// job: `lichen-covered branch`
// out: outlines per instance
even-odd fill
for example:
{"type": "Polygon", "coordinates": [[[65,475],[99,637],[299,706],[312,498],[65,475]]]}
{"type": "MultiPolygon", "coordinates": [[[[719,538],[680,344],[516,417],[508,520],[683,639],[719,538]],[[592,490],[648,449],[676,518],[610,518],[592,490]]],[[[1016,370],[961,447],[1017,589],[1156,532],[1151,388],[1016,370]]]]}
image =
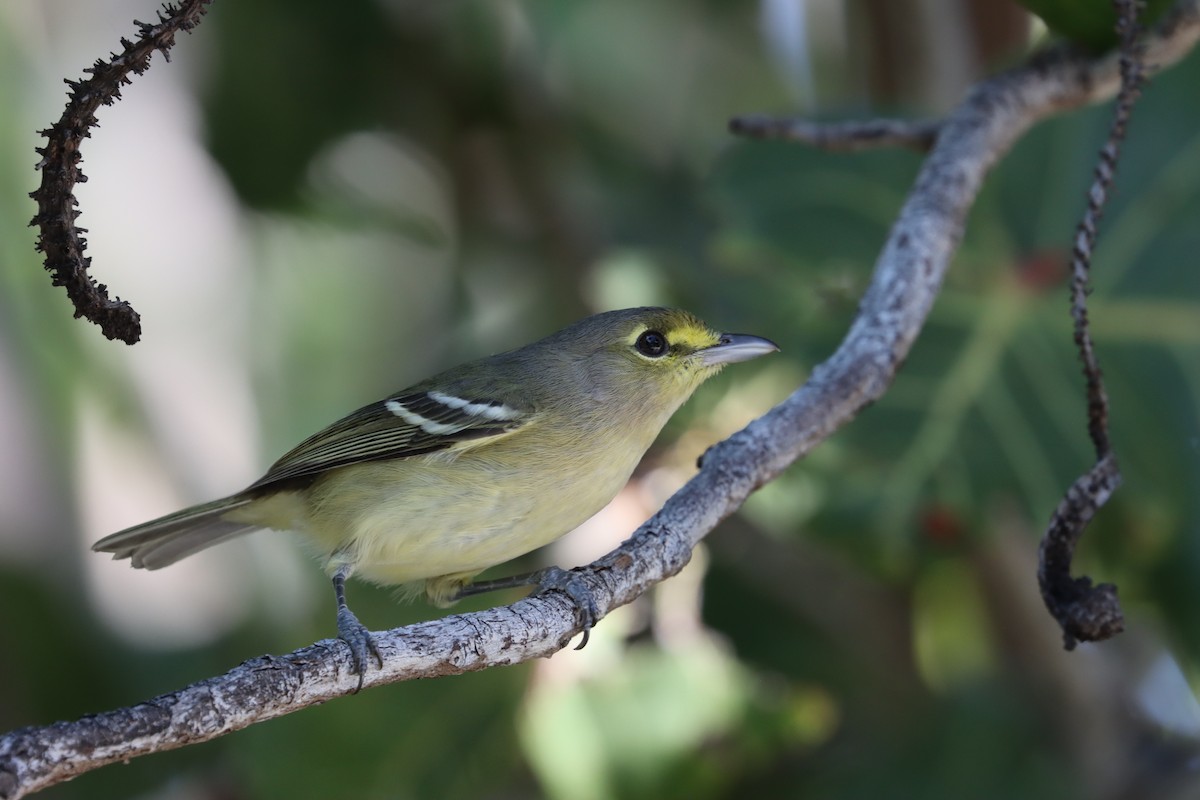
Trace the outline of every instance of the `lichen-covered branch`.
{"type": "Polygon", "coordinates": [[[70,88],[68,101],[60,119],[40,134],[47,138],[46,146],[37,148],[42,183],[31,195],[39,209],[29,224],[40,229],[36,248],[44,254],[45,269],[51,273],[53,285],[64,287],[75,308],[75,317],[85,317],[99,326],[106,337],[132,344],[141,338],[140,317],[129,303],[109,296],[108,289],[89,274],[90,258],[84,255],[86,247],[85,230],[75,224],[80,213],[73,188],[87,179],[80,169],[82,142],[98,124],[95,115],[101,105],[112,105],[120,96],[120,86],[131,83],[130,74],[141,75],[149,68],[151,56],[156,50],[168,58],[177,31],[191,31],[200,21],[212,0],[184,0],[177,6],[166,5],[157,24],[135,22],[140,32],[137,41],[121,40],[122,51],[86,70],[92,77],[79,81],[66,80],[70,88]]]}
{"type": "MultiPolygon", "coordinates": [[[[837,351],[787,400],[705,454],[700,471],[623,545],[579,573],[603,616],[684,567],[696,543],[739,507],[751,493],[780,474],[885,392],[924,324],[961,237],[965,218],[989,169],[1032,124],[1054,113],[1116,95],[1120,82],[1117,58],[1090,59],[1056,50],[980,84],[941,123],[937,137],[883,249],[857,318],[837,351]]],[[[73,721],[0,735],[0,798],[11,800],[103,765],[204,740],[352,692],[357,684],[345,646],[328,640],[283,657],[256,658],[222,675],[141,704],[73,721]]],[[[375,634],[384,660],[382,668],[366,673],[366,687],[412,678],[437,676],[532,660],[562,649],[580,626],[567,598],[554,592],[501,608],[459,615],[375,634]]],[[[1162,68],[1180,59],[1200,37],[1200,0],[1188,0],[1158,26],[1146,42],[1146,63],[1162,68]]]]}

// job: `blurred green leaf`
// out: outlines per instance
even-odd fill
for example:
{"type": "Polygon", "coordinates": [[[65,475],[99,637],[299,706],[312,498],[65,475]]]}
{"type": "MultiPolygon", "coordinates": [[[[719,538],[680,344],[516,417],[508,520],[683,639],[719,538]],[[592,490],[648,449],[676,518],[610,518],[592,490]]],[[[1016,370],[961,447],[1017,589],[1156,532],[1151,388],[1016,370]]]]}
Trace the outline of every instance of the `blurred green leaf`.
{"type": "MultiPolygon", "coordinates": [[[[1040,17],[1051,31],[1073,42],[1082,44],[1095,51],[1104,51],[1117,45],[1117,36],[1115,32],[1116,16],[1112,0],[1016,0],[1022,5],[1040,17]]],[[[1173,4],[1173,0],[1146,0],[1145,9],[1139,17],[1139,22],[1144,25],[1153,24],[1173,4]]]]}

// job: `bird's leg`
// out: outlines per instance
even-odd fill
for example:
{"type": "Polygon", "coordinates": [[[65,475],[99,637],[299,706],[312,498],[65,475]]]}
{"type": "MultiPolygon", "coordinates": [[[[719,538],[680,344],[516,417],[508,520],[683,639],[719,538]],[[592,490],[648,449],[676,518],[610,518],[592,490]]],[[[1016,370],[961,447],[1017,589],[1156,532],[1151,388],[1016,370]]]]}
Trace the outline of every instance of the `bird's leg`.
{"type": "Polygon", "coordinates": [[[540,583],[543,570],[483,581],[476,581],[465,584],[458,589],[451,600],[456,601],[465,597],[497,591],[505,589],[536,585],[540,583]]]}
{"type": "Polygon", "coordinates": [[[345,582],[352,570],[351,566],[343,564],[333,574],[332,579],[337,605],[337,620],[338,638],[346,642],[351,650],[354,671],[358,676],[358,684],[355,693],[361,690],[367,663],[368,653],[373,655],[380,668],[382,668],[383,660],[376,643],[368,630],[348,607],[345,595],[345,582]]]}
{"type": "Polygon", "coordinates": [[[534,572],[466,584],[457,591],[453,599],[457,600],[466,597],[498,590],[532,585],[536,587],[534,595],[556,590],[567,595],[576,607],[582,626],[582,639],[575,649],[580,650],[587,644],[590,631],[597,620],[599,613],[589,590],[577,573],[551,566],[534,572]]]}

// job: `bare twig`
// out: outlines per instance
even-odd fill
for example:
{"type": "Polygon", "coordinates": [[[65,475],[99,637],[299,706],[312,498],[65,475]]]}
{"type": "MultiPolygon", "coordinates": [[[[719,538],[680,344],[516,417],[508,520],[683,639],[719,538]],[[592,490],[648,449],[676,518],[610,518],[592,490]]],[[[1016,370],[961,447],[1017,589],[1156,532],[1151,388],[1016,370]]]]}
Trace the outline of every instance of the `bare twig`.
{"type": "Polygon", "coordinates": [[[1049,527],[1043,538],[1039,552],[1038,579],[1045,605],[1062,627],[1066,649],[1073,649],[1077,641],[1101,641],[1123,631],[1123,617],[1117,598],[1117,588],[1111,584],[1101,584],[1094,587],[1087,576],[1074,579],[1070,576],[1071,562],[1076,545],[1087,525],[1120,484],[1121,476],[1114,456],[1109,452],[1070,487],[1054,513],[1049,527]]]}
{"type": "MultiPolygon", "coordinates": [[[[884,247],[856,319],[837,352],[782,404],[706,453],[701,470],[623,545],[578,573],[602,615],[631,600],[686,565],[695,544],[743,503],[754,490],[776,477],[885,392],[924,323],[962,233],[965,218],[988,170],[1033,123],[1059,111],[1113,96],[1121,83],[1114,58],[1095,60],[1057,51],[978,85],[946,120],[884,247]]],[[[347,648],[328,640],[281,658],[269,657],[249,661],[227,673],[140,705],[74,721],[0,735],[0,798],[11,800],[109,763],[210,739],[354,691],[347,648]]],[[[449,674],[526,661],[560,650],[580,627],[567,598],[552,593],[488,611],[459,615],[375,634],[384,658],[383,666],[366,674],[366,685],[449,674]]],[[[1200,0],[1187,0],[1148,39],[1147,62],[1165,67],[1183,57],[1200,37],[1200,0]]]]}
{"type": "Polygon", "coordinates": [[[1074,483],[1054,513],[1040,546],[1038,578],[1044,602],[1063,630],[1065,647],[1072,650],[1078,641],[1100,641],[1123,631],[1124,624],[1115,585],[1104,584],[1094,587],[1086,576],[1075,579],[1069,574],[1076,545],[1090,520],[1121,483],[1121,474],[1112,450],[1108,429],[1109,404],[1088,321],[1087,298],[1091,262],[1097,236],[1098,223],[1106,203],[1133,106],[1140,93],[1145,78],[1137,19],[1144,4],[1141,0],[1114,0],[1118,21],[1121,86],[1106,143],[1100,152],[1086,208],[1076,232],[1071,265],[1071,312],[1074,323],[1074,338],[1083,364],[1088,402],[1088,431],[1096,452],[1097,464],[1074,483]]]}
{"type": "Polygon", "coordinates": [[[759,115],[746,115],[733,118],[729,126],[732,133],[758,139],[779,139],[797,142],[831,151],[850,152],[887,147],[907,147],[924,153],[931,148],[941,127],[940,120],[914,121],[895,119],[881,119],[861,121],[844,121],[833,123],[820,123],[802,119],[759,115]]]}
{"type": "Polygon", "coordinates": [[[81,81],[65,80],[70,87],[68,102],[59,121],[40,133],[47,138],[47,146],[38,148],[41,185],[29,195],[37,202],[38,212],[29,225],[39,227],[37,249],[45,254],[45,267],[52,275],[52,284],[64,286],[78,316],[85,317],[99,326],[106,337],[132,344],[140,340],[140,316],[127,302],[109,297],[106,285],[97,283],[88,273],[91,259],[83,255],[86,248],[85,230],[76,226],[78,202],[72,193],[76,184],[87,181],[79,167],[81,143],[98,124],[95,114],[101,105],[112,105],[120,96],[120,86],[130,83],[130,73],[141,75],[148,69],[153,51],[161,52],[167,60],[178,30],[191,31],[200,21],[212,0],[183,0],[177,8],[167,4],[155,25],[135,21],[140,35],[136,42],[121,38],[122,52],[85,70],[92,77],[81,81]]]}

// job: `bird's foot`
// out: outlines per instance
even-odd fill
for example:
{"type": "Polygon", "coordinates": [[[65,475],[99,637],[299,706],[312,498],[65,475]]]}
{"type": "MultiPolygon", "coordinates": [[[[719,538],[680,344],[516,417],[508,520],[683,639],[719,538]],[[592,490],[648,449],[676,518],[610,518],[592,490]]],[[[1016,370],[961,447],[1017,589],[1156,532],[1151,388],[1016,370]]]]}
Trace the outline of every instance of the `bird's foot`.
{"type": "Polygon", "coordinates": [[[534,594],[539,594],[549,591],[559,591],[567,595],[576,607],[582,626],[582,637],[580,643],[573,649],[580,650],[588,643],[590,632],[598,619],[599,612],[589,589],[577,573],[554,566],[550,566],[538,572],[537,587],[534,594]]]}
{"type": "Polygon", "coordinates": [[[338,638],[346,642],[350,648],[353,664],[353,673],[358,675],[358,682],[355,693],[361,690],[367,665],[368,655],[372,656],[381,669],[383,665],[383,658],[372,635],[348,607],[343,606],[338,609],[337,620],[338,638]]]}

